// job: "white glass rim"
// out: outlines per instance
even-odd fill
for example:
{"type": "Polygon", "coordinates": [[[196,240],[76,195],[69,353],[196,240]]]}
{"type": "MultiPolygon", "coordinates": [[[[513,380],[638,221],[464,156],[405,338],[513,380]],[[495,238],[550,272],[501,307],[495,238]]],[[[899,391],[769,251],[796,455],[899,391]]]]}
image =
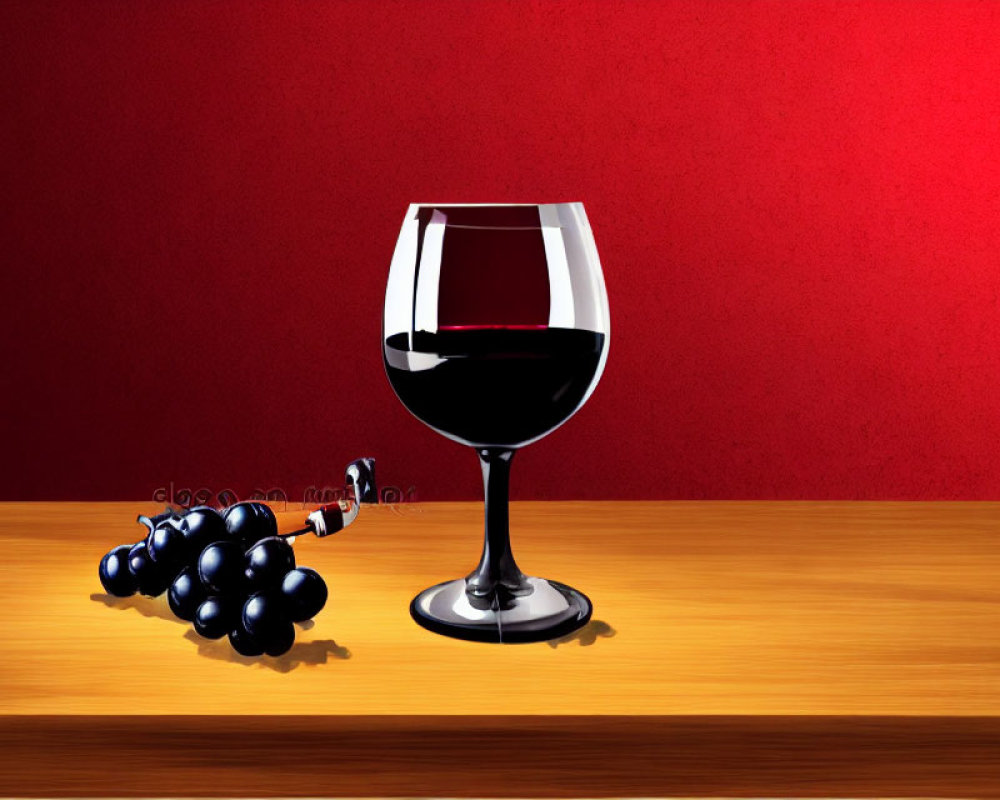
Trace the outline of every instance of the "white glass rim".
{"type": "Polygon", "coordinates": [[[410,208],[428,208],[451,207],[461,208],[474,207],[527,207],[550,206],[562,206],[583,205],[583,201],[561,201],[557,202],[537,203],[457,203],[453,202],[435,203],[410,203],[410,208]]]}
{"type": "Polygon", "coordinates": [[[589,229],[589,222],[583,202],[578,201],[552,203],[411,203],[408,208],[405,219],[413,219],[416,214],[425,209],[446,211],[451,208],[461,210],[475,208],[485,209],[512,208],[537,209],[540,217],[537,224],[513,225],[484,223],[450,222],[446,219],[437,222],[447,228],[489,230],[496,231],[504,231],[543,230],[547,228],[557,228],[562,227],[561,223],[552,221],[544,222],[545,209],[550,209],[557,217],[560,213],[568,213],[576,217],[579,222],[589,229]]]}

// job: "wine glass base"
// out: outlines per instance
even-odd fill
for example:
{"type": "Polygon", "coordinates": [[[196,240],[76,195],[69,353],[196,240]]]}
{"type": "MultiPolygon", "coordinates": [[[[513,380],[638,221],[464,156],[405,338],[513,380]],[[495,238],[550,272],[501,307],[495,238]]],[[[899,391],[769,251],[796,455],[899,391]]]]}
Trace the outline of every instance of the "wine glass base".
{"type": "Polygon", "coordinates": [[[528,577],[527,582],[532,592],[522,596],[494,596],[482,599],[470,598],[466,591],[466,579],[453,580],[428,588],[415,597],[410,606],[410,614],[416,622],[430,631],[458,639],[497,643],[526,643],[544,641],[564,636],[580,628],[590,620],[593,605],[584,594],[563,584],[540,578],[528,577]]]}

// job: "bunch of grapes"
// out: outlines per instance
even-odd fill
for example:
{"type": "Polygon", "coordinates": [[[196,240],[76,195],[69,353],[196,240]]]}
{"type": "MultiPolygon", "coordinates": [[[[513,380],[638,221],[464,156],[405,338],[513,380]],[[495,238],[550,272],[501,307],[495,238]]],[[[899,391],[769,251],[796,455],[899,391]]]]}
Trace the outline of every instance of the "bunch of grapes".
{"type": "Polygon", "coordinates": [[[289,542],[277,535],[277,523],[271,508],[260,502],[242,502],[220,512],[204,505],[180,514],[169,512],[150,518],[140,517],[149,534],[137,544],[117,546],[103,557],[98,571],[101,582],[108,594],[124,598],[137,592],[154,598],[166,591],[170,608],[178,618],[193,622],[196,633],[214,640],[228,635],[232,647],[243,656],[278,656],[288,651],[294,642],[294,623],[310,619],[324,607],[328,594],[325,582],[315,570],[296,566],[294,552],[289,542]]]}

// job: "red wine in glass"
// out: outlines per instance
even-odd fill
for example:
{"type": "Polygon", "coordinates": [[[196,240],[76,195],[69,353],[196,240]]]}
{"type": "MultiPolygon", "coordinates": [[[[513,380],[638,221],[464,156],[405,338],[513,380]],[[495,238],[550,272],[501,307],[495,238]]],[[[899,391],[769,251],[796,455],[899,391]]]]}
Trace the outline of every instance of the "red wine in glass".
{"type": "Polygon", "coordinates": [[[510,546],[507,503],[510,464],[514,451],[551,433],[581,407],[595,387],[606,363],[609,329],[607,298],[597,252],[582,203],[537,205],[413,205],[408,209],[390,269],[383,322],[383,357],[389,381],[407,410],[440,434],[477,449],[484,477],[486,501],[485,544],[479,567],[465,578],[441,583],[420,593],[410,606],[415,621],[432,631],[459,638],[495,642],[531,642],[563,636],[588,622],[592,603],[580,592],[557,582],[523,575],[515,563],[510,546]]]}

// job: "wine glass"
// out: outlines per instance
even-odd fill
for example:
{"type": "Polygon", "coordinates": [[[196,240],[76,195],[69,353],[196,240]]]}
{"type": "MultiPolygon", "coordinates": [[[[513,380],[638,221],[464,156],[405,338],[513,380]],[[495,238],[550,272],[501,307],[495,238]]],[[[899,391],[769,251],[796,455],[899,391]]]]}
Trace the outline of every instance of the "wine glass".
{"type": "Polygon", "coordinates": [[[516,451],[555,430],[579,409],[595,388],[606,363],[609,334],[609,309],[603,277],[591,229],[582,204],[415,204],[408,207],[391,263],[383,316],[383,358],[388,378],[399,399],[413,415],[442,435],[477,450],[485,485],[485,542],[479,566],[466,577],[424,589],[411,603],[411,616],[428,630],[462,639],[504,643],[541,641],[565,635],[588,623],[593,608],[584,593],[555,581],[523,575],[512,556],[508,524],[509,465],[516,451]]]}

